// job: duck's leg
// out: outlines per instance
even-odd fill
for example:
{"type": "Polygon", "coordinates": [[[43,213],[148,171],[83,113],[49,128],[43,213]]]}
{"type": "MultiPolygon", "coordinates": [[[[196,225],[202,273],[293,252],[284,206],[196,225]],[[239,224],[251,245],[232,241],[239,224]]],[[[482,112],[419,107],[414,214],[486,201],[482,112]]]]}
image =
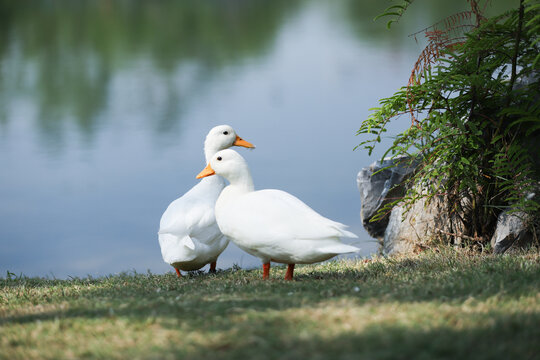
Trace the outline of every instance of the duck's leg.
{"type": "Polygon", "coordinates": [[[293,279],[293,276],[295,264],[288,264],[287,271],[284,279],[289,281],[293,279]]]}
{"type": "Polygon", "coordinates": [[[175,268],[177,275],[178,278],[182,278],[182,276],[180,272],[177,268],[175,268]]]}
{"type": "Polygon", "coordinates": [[[215,262],[211,262],[210,266],[209,273],[216,273],[216,262],[218,261],[213,261],[215,262]]]}
{"type": "Polygon", "coordinates": [[[263,280],[267,280],[269,278],[270,268],[270,262],[263,264],[263,280]]]}

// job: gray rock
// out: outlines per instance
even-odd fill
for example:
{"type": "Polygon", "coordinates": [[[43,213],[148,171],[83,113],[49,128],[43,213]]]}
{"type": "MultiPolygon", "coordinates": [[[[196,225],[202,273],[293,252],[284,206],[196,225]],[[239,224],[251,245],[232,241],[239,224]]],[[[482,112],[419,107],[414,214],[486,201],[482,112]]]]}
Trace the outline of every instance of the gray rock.
{"type": "MultiPolygon", "coordinates": [[[[461,199],[460,212],[450,211],[449,207],[455,205],[445,195],[438,195],[430,198],[426,196],[419,198],[407,208],[405,202],[400,202],[393,207],[388,224],[384,234],[383,245],[383,253],[389,255],[403,253],[410,253],[425,249],[435,242],[449,243],[451,237],[454,244],[460,244],[466,238],[464,225],[461,219],[470,217],[470,201],[466,198],[461,199]]],[[[415,185],[417,194],[427,195],[429,190],[426,186],[415,185]]]]}
{"type": "Polygon", "coordinates": [[[383,253],[386,255],[411,252],[413,249],[413,241],[410,241],[410,236],[404,234],[403,229],[403,213],[404,209],[403,206],[397,205],[392,210],[388,224],[385,230],[383,242],[383,253]]]}
{"type": "Polygon", "coordinates": [[[527,214],[522,212],[510,213],[504,212],[499,215],[495,232],[491,240],[491,244],[495,254],[501,254],[507,251],[510,247],[523,245],[532,243],[533,239],[533,235],[527,226],[528,218],[527,214]]]}
{"type": "Polygon", "coordinates": [[[411,174],[417,166],[415,164],[410,165],[407,157],[392,159],[385,159],[382,161],[377,161],[360,171],[357,176],[357,183],[361,199],[361,208],[360,215],[364,227],[371,236],[379,239],[383,237],[389,220],[389,214],[377,221],[369,222],[376,214],[379,209],[396,198],[402,195],[403,191],[403,187],[395,187],[396,184],[401,184],[407,176],[411,174]]]}
{"type": "Polygon", "coordinates": [[[389,255],[404,253],[410,253],[424,248],[432,240],[448,234],[459,233],[463,231],[461,223],[454,217],[448,217],[446,199],[443,197],[434,197],[428,202],[425,198],[419,199],[405,212],[405,204],[397,204],[392,210],[388,224],[384,234],[383,247],[384,254],[389,255]]]}

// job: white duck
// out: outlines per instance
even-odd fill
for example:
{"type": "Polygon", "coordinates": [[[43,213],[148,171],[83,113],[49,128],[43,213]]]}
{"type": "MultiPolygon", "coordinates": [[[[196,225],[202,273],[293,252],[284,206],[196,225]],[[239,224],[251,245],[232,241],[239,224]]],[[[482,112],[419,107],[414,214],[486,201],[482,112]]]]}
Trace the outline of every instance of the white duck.
{"type": "Polygon", "coordinates": [[[216,203],[215,214],[220,230],[238,246],[245,251],[261,259],[263,263],[263,280],[269,277],[270,261],[288,264],[285,280],[292,280],[295,264],[320,262],[341,254],[359,251],[359,248],[340,242],[341,237],[356,238],[355,234],[345,230],[346,226],[323,217],[297,198],[286,192],[272,189],[255,191],[251,175],[245,159],[234,150],[229,149],[220,151],[213,156],[207,166],[196,178],[201,178],[216,174],[224,177],[231,183],[221,193],[216,203]]]}
{"type": "MultiPolygon", "coordinates": [[[[222,177],[217,176],[212,178],[205,179],[195,186],[181,197],[172,202],[161,217],[158,235],[163,260],[174,267],[179,278],[181,276],[180,270],[188,271],[200,269],[210,262],[210,272],[215,272],[217,258],[227,246],[229,241],[220,231],[215,219],[214,212],[215,203],[220,193],[226,184],[222,177]]],[[[204,145],[204,151],[207,164],[217,151],[234,146],[240,146],[254,148],[252,144],[238,137],[232,127],[227,125],[220,125],[211,129],[206,138],[204,145]]]]}

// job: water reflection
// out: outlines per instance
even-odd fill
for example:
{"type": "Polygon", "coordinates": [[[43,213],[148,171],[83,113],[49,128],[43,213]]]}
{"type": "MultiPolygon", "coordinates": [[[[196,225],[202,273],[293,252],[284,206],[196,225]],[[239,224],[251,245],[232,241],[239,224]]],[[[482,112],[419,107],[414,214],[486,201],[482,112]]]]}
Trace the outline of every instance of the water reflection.
{"type": "MultiPolygon", "coordinates": [[[[0,274],[9,271],[31,275],[97,275],[131,269],[161,272],[171,270],[161,260],[156,235],[159,219],[167,204],[197,182],[194,178],[203,165],[202,142],[207,131],[216,124],[231,123],[243,137],[257,145],[255,152],[243,152],[250,164],[257,188],[277,187],[292,193],[326,216],[348,224],[360,236],[367,254],[373,248],[359,221],[359,199],[354,178],[359,169],[374,160],[352,149],[359,141],[353,134],[379,98],[388,95],[404,83],[419,51],[417,44],[406,40],[406,32],[387,32],[382,24],[372,24],[372,19],[386,4],[376,1],[197,0],[175,1],[45,1],[17,2],[0,0],[0,200],[0,274]]],[[[258,261],[231,246],[221,258],[218,267],[258,265],[258,261]]],[[[419,10],[426,25],[441,16],[419,10]]]]}
{"type": "MultiPolygon", "coordinates": [[[[135,68],[142,72],[144,80],[131,86],[149,87],[150,101],[159,101],[159,111],[148,115],[155,131],[168,131],[178,123],[182,109],[218,71],[232,64],[262,56],[271,45],[277,31],[287,15],[291,15],[301,2],[236,0],[230,1],[165,1],[155,2],[131,1],[39,1],[17,3],[10,1],[1,1],[2,25],[0,55],[3,60],[0,85],[3,90],[2,103],[6,104],[18,96],[31,96],[37,108],[36,125],[51,145],[61,144],[62,130],[67,122],[73,123],[80,132],[91,138],[99,127],[100,116],[107,105],[111,90],[111,84],[119,73],[135,68]],[[182,72],[181,84],[175,84],[170,77],[182,72]],[[164,87],[155,92],[150,88],[158,81],[164,87]]],[[[4,120],[9,119],[8,106],[3,106],[1,116],[4,120]]]]}

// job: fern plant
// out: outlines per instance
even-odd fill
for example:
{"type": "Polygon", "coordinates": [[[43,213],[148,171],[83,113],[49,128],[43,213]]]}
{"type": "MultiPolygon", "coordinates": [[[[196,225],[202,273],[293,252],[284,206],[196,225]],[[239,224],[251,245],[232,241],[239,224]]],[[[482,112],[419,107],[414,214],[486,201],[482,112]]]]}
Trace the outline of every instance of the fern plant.
{"type": "MultiPolygon", "coordinates": [[[[406,195],[380,210],[379,218],[400,201],[408,208],[419,199],[445,198],[448,218],[459,222],[460,234],[445,233],[449,242],[465,238],[484,244],[491,238],[498,215],[503,210],[537,213],[540,207],[537,197],[532,196],[539,177],[533,161],[540,157],[540,68],[540,5],[538,0],[521,0],[518,8],[489,19],[484,18],[481,9],[487,4],[469,0],[470,10],[453,15],[423,31],[428,39],[428,44],[414,66],[408,84],[391,96],[380,100],[380,104],[362,124],[357,134],[367,136],[358,146],[367,149],[370,155],[386,131],[389,122],[400,116],[410,115],[412,126],[398,136],[383,157],[401,158],[404,154],[411,163],[420,163],[415,174],[410,178],[406,195]]],[[[414,0],[408,0],[396,12],[391,8],[383,15],[392,17],[393,22],[399,19],[414,0]]]]}

